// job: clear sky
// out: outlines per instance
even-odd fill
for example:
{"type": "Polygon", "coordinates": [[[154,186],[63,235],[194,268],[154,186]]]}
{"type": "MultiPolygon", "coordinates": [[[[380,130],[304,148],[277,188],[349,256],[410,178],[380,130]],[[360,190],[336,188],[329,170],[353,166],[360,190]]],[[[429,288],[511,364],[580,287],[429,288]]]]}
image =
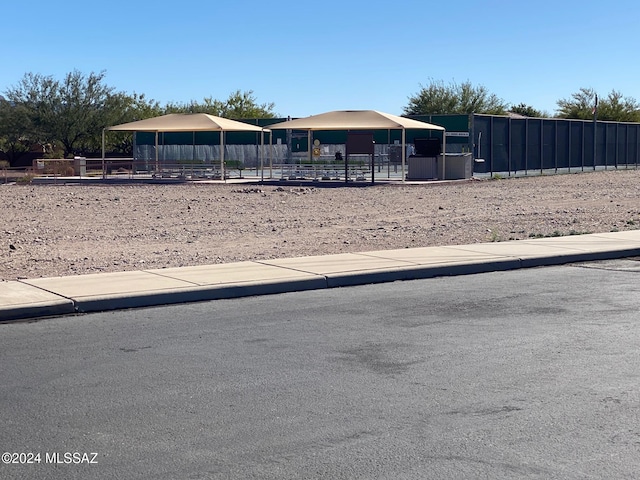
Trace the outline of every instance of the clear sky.
{"type": "Polygon", "coordinates": [[[164,104],[174,102],[202,101],[206,97],[225,100],[231,92],[252,90],[259,103],[273,103],[279,116],[303,117],[332,110],[371,109],[400,115],[410,96],[432,81],[480,84],[509,104],[525,103],[553,115],[557,100],[569,97],[582,87],[593,88],[603,97],[614,89],[640,102],[640,0],[512,0],[461,0],[445,1],[417,0],[324,0],[320,1],[264,0],[186,0],[175,2],[138,0],[99,2],[68,0],[7,2],[0,8],[2,23],[0,46],[0,94],[30,71],[62,79],[67,72],[106,72],[105,83],[119,91],[141,93],[164,104]]]}

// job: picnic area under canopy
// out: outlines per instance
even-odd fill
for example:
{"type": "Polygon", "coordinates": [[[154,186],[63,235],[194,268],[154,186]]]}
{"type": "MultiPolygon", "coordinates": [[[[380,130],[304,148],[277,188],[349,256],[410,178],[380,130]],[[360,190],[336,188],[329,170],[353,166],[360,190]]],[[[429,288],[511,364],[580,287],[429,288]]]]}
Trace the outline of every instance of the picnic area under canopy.
{"type": "MultiPolygon", "coordinates": [[[[191,114],[170,114],[127,123],[109,127],[103,130],[102,139],[102,158],[104,164],[105,154],[105,131],[126,131],[155,132],[155,146],[156,164],[158,161],[158,132],[181,132],[220,131],[221,163],[222,178],[224,179],[224,131],[248,131],[264,133],[270,129],[204,113],[193,113],[191,114]]],[[[264,144],[264,138],[262,134],[260,143],[264,144]]]]}
{"type": "MultiPolygon", "coordinates": [[[[343,111],[333,111],[274,124],[267,126],[271,130],[280,129],[307,130],[308,134],[309,153],[311,148],[311,131],[344,130],[348,131],[363,130],[402,130],[402,180],[406,179],[404,171],[406,152],[406,129],[417,129],[443,131],[442,157],[444,162],[445,146],[445,127],[373,110],[345,110],[343,111]]],[[[348,155],[345,155],[345,172],[347,168],[348,155]]]]}

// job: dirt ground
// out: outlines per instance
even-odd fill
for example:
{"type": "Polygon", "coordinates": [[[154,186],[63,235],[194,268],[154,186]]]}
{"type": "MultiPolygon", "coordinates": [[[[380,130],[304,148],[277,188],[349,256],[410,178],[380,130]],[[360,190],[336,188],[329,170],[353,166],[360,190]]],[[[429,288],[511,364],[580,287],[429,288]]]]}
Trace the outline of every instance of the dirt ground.
{"type": "Polygon", "coordinates": [[[527,239],[537,237],[617,231],[640,228],[640,170],[613,171],[446,183],[329,188],[293,186],[262,186],[192,183],[173,185],[0,185],[3,207],[0,211],[0,279],[7,280],[133,270],[375,250],[527,239]]]}

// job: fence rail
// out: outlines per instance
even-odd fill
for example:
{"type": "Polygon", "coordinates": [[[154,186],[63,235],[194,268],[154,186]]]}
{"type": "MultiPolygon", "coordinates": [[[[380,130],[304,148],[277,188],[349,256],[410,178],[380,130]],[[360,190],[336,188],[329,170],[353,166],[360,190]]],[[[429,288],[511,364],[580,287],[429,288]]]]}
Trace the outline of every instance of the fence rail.
{"type": "Polygon", "coordinates": [[[34,160],[31,168],[26,170],[29,176],[50,177],[57,179],[67,178],[134,179],[222,180],[231,179],[252,178],[286,180],[341,180],[360,181],[385,178],[398,179],[402,178],[402,168],[400,164],[390,161],[388,155],[376,155],[373,159],[366,155],[349,156],[345,169],[345,162],[329,156],[316,157],[311,163],[301,156],[293,158],[292,163],[267,161],[260,165],[247,169],[242,162],[237,160],[226,160],[222,166],[220,161],[166,160],[136,160],[132,158],[112,158],[38,159],[34,160]]]}
{"type": "Polygon", "coordinates": [[[0,164],[0,182],[5,184],[14,182],[18,181],[25,181],[30,178],[29,169],[22,167],[9,167],[7,161],[6,164],[0,164]]]}

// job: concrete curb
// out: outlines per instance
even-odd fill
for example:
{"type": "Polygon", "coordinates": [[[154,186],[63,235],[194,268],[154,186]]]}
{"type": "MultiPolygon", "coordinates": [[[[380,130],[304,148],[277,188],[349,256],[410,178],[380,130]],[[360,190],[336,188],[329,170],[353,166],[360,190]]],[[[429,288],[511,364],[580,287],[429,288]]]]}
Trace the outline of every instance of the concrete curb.
{"type": "Polygon", "coordinates": [[[75,306],[72,300],[45,290],[15,281],[0,283],[0,321],[9,321],[41,317],[66,315],[75,313],[75,306]]]}
{"type": "Polygon", "coordinates": [[[207,286],[161,291],[145,292],[134,295],[128,295],[124,294],[99,296],[81,297],[74,299],[75,309],[79,313],[137,308],[175,304],[235,298],[250,296],[265,295],[327,288],[326,280],[322,277],[314,279],[307,279],[272,282],[266,282],[258,284],[219,286],[207,286]]]}
{"type": "Polygon", "coordinates": [[[481,263],[472,263],[453,265],[431,266],[415,266],[390,269],[372,272],[355,272],[327,274],[327,288],[333,288],[399,281],[423,279],[446,276],[452,276],[510,270],[522,268],[519,259],[506,259],[486,261],[481,263]]]}
{"type": "Polygon", "coordinates": [[[483,273],[562,264],[640,256],[640,230],[620,232],[465,245],[403,249],[282,259],[189,267],[83,275],[75,277],[62,277],[0,282],[0,322],[33,318],[224,299],[418,279],[483,273]]]}

